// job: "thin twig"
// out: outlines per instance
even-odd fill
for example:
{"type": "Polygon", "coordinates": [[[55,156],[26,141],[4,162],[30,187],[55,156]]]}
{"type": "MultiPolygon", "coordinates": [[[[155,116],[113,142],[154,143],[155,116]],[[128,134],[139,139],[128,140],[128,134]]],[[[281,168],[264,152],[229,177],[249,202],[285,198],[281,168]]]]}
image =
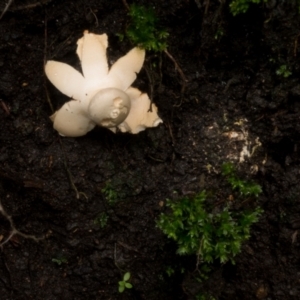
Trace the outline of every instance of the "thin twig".
{"type": "Polygon", "coordinates": [[[127,9],[128,10],[130,10],[130,8],[126,0],[122,0],[122,1],[124,5],[127,9]]]}
{"type": "Polygon", "coordinates": [[[164,52],[168,57],[173,62],[175,66],[175,68],[179,73],[182,80],[182,83],[181,94],[185,94],[184,93],[186,86],[186,84],[187,80],[182,70],[173,56],[169,53],[167,49],[165,49],[164,52]]]}
{"type": "Polygon", "coordinates": [[[9,109],[6,104],[3,100],[0,100],[0,103],[3,109],[7,115],[10,115],[10,113],[9,109]]]}
{"type": "Polygon", "coordinates": [[[65,152],[61,137],[59,137],[59,140],[63,154],[65,170],[66,170],[71,187],[72,187],[76,194],[76,198],[79,199],[80,197],[80,195],[82,195],[87,199],[88,199],[87,195],[85,193],[78,191],[78,190],[74,182],[73,177],[68,167],[67,161],[67,157],[65,152]]]}
{"type": "MultiPolygon", "coordinates": [[[[45,13],[45,19],[44,24],[45,22],[44,33],[44,69],[46,64],[47,58],[47,50],[48,46],[47,39],[47,13],[45,13]]],[[[52,112],[53,114],[54,110],[49,93],[47,88],[46,77],[44,73],[44,86],[46,94],[46,98],[52,112]]]]}
{"type": "Polygon", "coordinates": [[[149,96],[150,100],[150,104],[148,112],[152,112],[152,106],[154,94],[153,89],[153,82],[151,74],[149,70],[145,65],[144,68],[145,72],[146,70],[146,74],[148,78],[150,85],[150,94],[149,96]]]}
{"type": "Polygon", "coordinates": [[[14,235],[18,235],[27,239],[31,239],[37,242],[40,240],[44,239],[44,237],[38,238],[32,235],[25,234],[16,229],[15,225],[11,216],[5,211],[1,202],[0,200],[0,212],[3,216],[6,220],[7,219],[10,225],[11,229],[11,231],[9,235],[0,245],[1,249],[7,242],[9,242],[14,235]]]}
{"type": "Polygon", "coordinates": [[[11,4],[12,4],[13,0],[9,0],[4,9],[2,12],[1,16],[0,17],[0,21],[1,19],[8,9],[11,4]]]}
{"type": "Polygon", "coordinates": [[[207,14],[208,12],[210,1],[211,0],[207,0],[206,3],[205,7],[205,11],[204,14],[207,14]]]}
{"type": "Polygon", "coordinates": [[[44,78],[44,85],[46,96],[46,98],[52,112],[53,114],[54,110],[51,100],[48,90],[46,82],[46,78],[44,78]]]}
{"type": "Polygon", "coordinates": [[[127,249],[135,252],[140,253],[137,249],[126,244],[120,241],[117,242],[117,243],[127,249]]]}
{"type": "Polygon", "coordinates": [[[172,142],[173,147],[175,144],[175,142],[171,126],[169,122],[166,122],[166,125],[169,131],[169,132],[172,142]]]}
{"type": "MultiPolygon", "coordinates": [[[[3,252],[2,253],[2,260],[5,268],[8,274],[9,279],[9,283],[10,287],[9,289],[10,291],[13,287],[13,284],[11,272],[7,264],[5,256],[3,252]]],[[[1,281],[6,285],[4,286],[8,285],[6,283],[6,281],[4,281],[1,277],[1,281]]]]}
{"type": "Polygon", "coordinates": [[[119,265],[117,263],[117,245],[115,242],[114,253],[114,263],[115,265],[119,270],[121,274],[125,272],[119,267],[119,265]]]}
{"type": "Polygon", "coordinates": [[[90,9],[90,10],[94,17],[96,21],[96,27],[100,26],[99,25],[98,18],[97,17],[91,8],[90,9]]]}
{"type": "Polygon", "coordinates": [[[159,59],[159,69],[160,81],[159,88],[161,88],[162,80],[163,80],[162,65],[162,56],[160,52],[159,59]]]}
{"type": "Polygon", "coordinates": [[[45,5],[43,4],[47,4],[53,0],[41,0],[39,1],[38,1],[34,3],[22,5],[16,6],[10,9],[10,11],[15,11],[29,9],[36,8],[34,7],[45,5]]]}

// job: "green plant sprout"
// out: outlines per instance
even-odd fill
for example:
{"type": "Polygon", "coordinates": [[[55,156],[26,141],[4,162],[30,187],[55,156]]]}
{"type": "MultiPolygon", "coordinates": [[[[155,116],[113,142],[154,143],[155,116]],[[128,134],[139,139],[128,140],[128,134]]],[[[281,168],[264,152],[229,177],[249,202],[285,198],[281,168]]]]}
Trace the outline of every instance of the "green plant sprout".
{"type": "Polygon", "coordinates": [[[52,258],[52,262],[53,262],[59,265],[59,266],[63,264],[63,263],[67,263],[68,262],[66,258],[62,257],[60,258],[52,258]]]}
{"type": "Polygon", "coordinates": [[[230,8],[230,10],[233,16],[235,16],[242,13],[246,13],[252,3],[255,4],[265,3],[269,0],[232,0],[229,6],[230,8]]]}
{"type": "Polygon", "coordinates": [[[121,281],[119,281],[119,287],[118,289],[119,293],[123,293],[125,290],[126,289],[131,289],[133,287],[131,283],[128,282],[128,279],[129,281],[131,275],[130,272],[126,272],[123,277],[123,280],[121,281]]]}
{"type": "Polygon", "coordinates": [[[117,202],[118,195],[116,191],[115,191],[110,183],[111,182],[107,182],[105,186],[101,189],[101,191],[104,195],[105,198],[108,202],[111,205],[115,204],[116,200],[117,202]]]}
{"type": "Polygon", "coordinates": [[[216,298],[210,295],[205,293],[206,294],[200,294],[196,295],[196,300],[216,300],[216,298]]]}
{"type": "Polygon", "coordinates": [[[232,188],[232,190],[236,190],[239,192],[241,196],[253,196],[258,197],[259,195],[262,191],[261,186],[255,183],[248,182],[237,177],[233,164],[229,163],[224,163],[222,166],[222,173],[227,179],[232,188]]]}
{"type": "Polygon", "coordinates": [[[104,212],[102,213],[94,220],[94,224],[98,225],[102,228],[104,228],[107,224],[107,223],[109,216],[104,212]]]}
{"type": "Polygon", "coordinates": [[[174,268],[170,267],[172,266],[167,266],[166,270],[165,271],[170,278],[175,272],[174,268]]]}
{"type": "Polygon", "coordinates": [[[224,32],[222,28],[220,27],[219,27],[216,32],[214,36],[215,40],[219,40],[224,34],[224,32]]]}
{"type": "MultiPolygon", "coordinates": [[[[211,263],[215,260],[219,260],[222,264],[230,260],[234,264],[234,258],[241,250],[242,243],[250,238],[250,228],[253,223],[257,222],[262,211],[258,206],[254,211],[245,211],[235,212],[231,210],[228,204],[223,210],[216,212],[207,209],[206,201],[207,195],[204,190],[192,198],[184,197],[175,202],[168,199],[166,204],[171,210],[170,214],[162,213],[157,222],[158,227],[170,238],[177,242],[178,246],[177,254],[183,255],[196,254],[200,263],[211,263]]],[[[233,188],[238,190],[242,196],[256,196],[262,191],[259,185],[250,184],[237,178],[232,165],[227,164],[223,171],[228,178],[233,188]]]]}
{"type": "MultiPolygon", "coordinates": [[[[159,52],[164,51],[167,47],[166,39],[169,34],[165,30],[158,28],[158,20],[153,9],[151,8],[147,8],[143,6],[135,4],[129,5],[129,10],[130,22],[126,30],[125,35],[133,44],[138,46],[147,50],[151,50],[155,52],[159,52]]],[[[122,41],[123,37],[124,39],[124,35],[118,34],[122,41]]]]}
{"type": "Polygon", "coordinates": [[[282,65],[276,70],[276,74],[285,78],[288,78],[291,74],[292,76],[292,72],[288,69],[287,65],[282,65]]]}

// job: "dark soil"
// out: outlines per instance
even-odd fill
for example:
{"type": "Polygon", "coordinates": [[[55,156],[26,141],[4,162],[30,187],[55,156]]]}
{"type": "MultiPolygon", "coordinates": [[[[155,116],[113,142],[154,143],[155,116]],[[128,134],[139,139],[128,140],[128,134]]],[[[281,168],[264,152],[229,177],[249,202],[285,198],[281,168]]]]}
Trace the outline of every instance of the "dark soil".
{"type": "MultiPolygon", "coordinates": [[[[128,41],[121,42],[115,34],[124,32],[128,19],[126,8],[120,0],[27,1],[15,0],[0,21],[0,114],[1,122],[0,145],[0,198],[4,211],[0,219],[0,236],[2,243],[9,237],[14,225],[17,230],[41,240],[15,234],[2,247],[0,257],[0,299],[195,299],[204,291],[219,299],[300,299],[300,242],[297,236],[300,225],[300,56],[299,39],[300,18],[296,1],[270,1],[268,5],[252,6],[246,14],[234,17],[229,13],[228,2],[181,0],[150,1],[163,25],[169,33],[168,49],[181,67],[187,79],[185,94],[181,97],[182,80],[173,63],[165,54],[161,54],[162,66],[159,70],[159,57],[148,52],[145,64],[154,79],[154,99],[164,123],[156,128],[147,130],[137,135],[114,133],[99,127],[82,138],[61,138],[53,129],[49,116],[52,112],[47,99],[48,93],[55,110],[68,100],[46,80],[43,70],[45,59],[56,59],[80,68],[75,52],[77,40],[87,28],[91,32],[108,34],[110,45],[108,52],[111,63],[132,47],[128,41]],[[233,162],[242,178],[248,178],[262,185],[263,193],[256,202],[265,210],[259,222],[252,227],[252,237],[243,247],[241,254],[236,257],[236,264],[216,265],[209,280],[203,284],[196,281],[196,258],[176,256],[176,244],[167,239],[156,226],[156,219],[165,208],[163,204],[175,191],[180,195],[193,194],[205,189],[227,198],[219,166],[226,161],[233,162]],[[130,271],[133,288],[119,295],[118,282],[126,271],[130,271]],[[275,72],[284,65],[292,72],[288,78],[275,72]],[[100,226],[103,213],[109,217],[106,226],[100,226]],[[171,268],[176,272],[169,277],[166,271],[171,268]],[[250,155],[240,156],[244,146],[245,152],[250,155]]],[[[147,72],[142,69],[134,85],[146,92],[151,90],[147,72]]],[[[136,2],[149,5],[148,0],[136,2]]],[[[7,4],[2,1],[1,10],[7,4]]]]}

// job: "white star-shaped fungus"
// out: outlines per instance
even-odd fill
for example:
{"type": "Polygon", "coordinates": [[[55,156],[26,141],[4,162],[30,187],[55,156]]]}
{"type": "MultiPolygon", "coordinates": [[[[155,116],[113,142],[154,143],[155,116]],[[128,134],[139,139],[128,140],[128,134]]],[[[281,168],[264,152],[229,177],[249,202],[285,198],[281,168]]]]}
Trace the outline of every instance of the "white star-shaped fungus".
{"type": "Polygon", "coordinates": [[[149,111],[150,101],[148,95],[131,86],[142,67],[145,57],[145,50],[135,47],[124,56],[119,59],[109,68],[107,60],[106,51],[108,43],[106,34],[98,35],[85,31],[83,37],[78,40],[76,52],[81,62],[82,74],[67,64],[51,60],[46,63],[45,68],[45,72],[48,78],[53,85],[64,94],[72,99],[66,103],[50,117],[53,122],[54,128],[63,136],[75,137],[84,135],[91,130],[97,125],[106,127],[115,132],[117,127],[123,132],[129,132],[135,134],[149,127],[154,127],[163,122],[157,114],[157,107],[152,103],[152,111],[149,111]]]}

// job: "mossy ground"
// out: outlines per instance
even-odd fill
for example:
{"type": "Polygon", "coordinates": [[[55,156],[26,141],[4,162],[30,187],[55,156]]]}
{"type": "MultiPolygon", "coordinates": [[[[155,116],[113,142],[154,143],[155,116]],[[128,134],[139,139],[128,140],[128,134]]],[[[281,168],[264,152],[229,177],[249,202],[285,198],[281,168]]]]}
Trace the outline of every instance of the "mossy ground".
{"type": "MultiPolygon", "coordinates": [[[[160,59],[148,52],[146,66],[154,78],[161,78],[154,91],[154,99],[164,124],[136,135],[114,134],[104,129],[98,128],[82,138],[61,138],[53,131],[49,116],[52,112],[47,101],[46,87],[55,110],[67,100],[47,82],[43,74],[44,59],[51,59],[63,61],[81,69],[75,53],[77,40],[84,30],[108,34],[110,46],[108,52],[111,63],[132,47],[128,41],[121,42],[116,34],[124,32],[128,21],[127,11],[122,1],[83,0],[65,1],[54,0],[42,1],[38,6],[34,0],[20,1],[15,0],[0,22],[0,199],[3,206],[12,217],[16,228],[22,232],[45,238],[37,243],[16,235],[1,249],[0,270],[0,299],[193,299],[204,290],[218,299],[298,299],[300,295],[299,282],[299,241],[297,237],[300,215],[299,158],[300,116],[300,63],[299,36],[300,20],[295,1],[280,1],[261,6],[253,6],[246,15],[231,16],[226,2],[210,1],[207,7],[198,5],[201,1],[151,1],[162,27],[169,32],[168,49],[181,67],[188,81],[183,98],[180,94],[182,81],[172,61],[163,53],[161,69],[154,67],[160,59]],[[180,195],[190,195],[204,189],[212,191],[214,203],[231,196],[220,174],[222,162],[232,161],[242,176],[261,184],[263,192],[258,201],[265,212],[252,230],[252,236],[236,259],[236,265],[215,266],[209,281],[200,284],[196,279],[195,258],[176,256],[176,244],[167,239],[156,226],[156,219],[161,211],[165,211],[165,201],[175,191],[180,195]],[[120,195],[120,200],[111,206],[102,192],[108,181],[120,195]],[[133,288],[119,295],[118,283],[125,272],[130,272],[133,288]],[[78,199],[70,183],[64,161],[65,157],[73,182],[80,193],[78,199]],[[286,78],[275,73],[284,64],[292,74],[286,78]],[[107,224],[103,229],[95,220],[103,213],[108,216],[107,224]],[[59,265],[51,260],[63,257],[67,262],[59,265]],[[176,272],[169,277],[167,272],[171,267],[176,272]]],[[[145,91],[150,92],[148,76],[143,69],[134,85],[145,91]]],[[[0,217],[0,235],[4,240],[9,234],[9,221],[0,217]]],[[[149,1],[137,1],[146,6],[149,1]]]]}

